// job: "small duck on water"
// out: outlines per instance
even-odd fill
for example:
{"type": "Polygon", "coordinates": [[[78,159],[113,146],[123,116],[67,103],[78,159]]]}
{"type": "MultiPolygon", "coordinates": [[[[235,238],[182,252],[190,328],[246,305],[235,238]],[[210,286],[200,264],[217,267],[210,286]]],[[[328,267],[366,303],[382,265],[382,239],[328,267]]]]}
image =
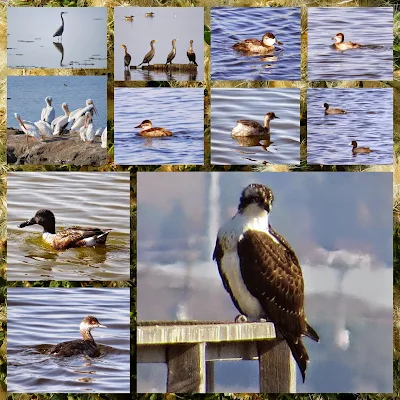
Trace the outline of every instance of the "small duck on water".
{"type": "Polygon", "coordinates": [[[325,108],[325,115],[332,114],[343,114],[347,113],[346,111],[338,108],[330,108],[328,103],[324,103],[323,107],[325,108]]]}
{"type": "Polygon", "coordinates": [[[249,120],[238,120],[237,125],[233,128],[232,132],[232,136],[259,136],[266,135],[270,134],[270,121],[274,119],[279,119],[274,112],[268,112],[264,118],[264,126],[255,121],[249,120]]]}
{"type": "Polygon", "coordinates": [[[361,48],[361,45],[357,43],[351,42],[344,42],[344,34],[340,32],[339,32],[331,39],[336,41],[335,42],[332,46],[336,49],[342,51],[350,49],[356,49],[361,48]]]}
{"type": "Polygon", "coordinates": [[[367,147],[356,147],[358,146],[357,141],[354,141],[354,140],[349,144],[354,147],[352,149],[353,154],[356,153],[369,153],[374,151],[367,147]]]}
{"type": "Polygon", "coordinates": [[[145,137],[160,137],[171,136],[174,134],[168,130],[164,128],[156,127],[153,128],[152,123],[150,120],[143,120],[142,123],[134,127],[140,129],[139,135],[145,137]]]}
{"type": "Polygon", "coordinates": [[[108,235],[112,229],[87,228],[75,226],[61,231],[56,232],[55,225],[55,217],[52,211],[46,209],[42,209],[37,211],[34,217],[20,224],[18,228],[23,228],[32,225],[37,224],[43,227],[43,232],[42,237],[45,242],[57,250],[63,250],[76,247],[93,247],[97,245],[105,244],[108,235]]]}
{"type": "Polygon", "coordinates": [[[278,41],[273,33],[268,32],[263,36],[261,41],[253,38],[249,39],[239,42],[232,46],[233,49],[237,51],[251,53],[270,53],[275,49],[274,45],[276,44],[283,45],[283,43],[278,41]]]}

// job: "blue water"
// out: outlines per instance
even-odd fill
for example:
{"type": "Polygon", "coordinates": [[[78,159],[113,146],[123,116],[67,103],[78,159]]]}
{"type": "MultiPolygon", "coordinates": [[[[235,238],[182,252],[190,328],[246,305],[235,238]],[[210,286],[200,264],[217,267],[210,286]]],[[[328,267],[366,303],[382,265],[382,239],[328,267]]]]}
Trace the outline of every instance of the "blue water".
{"type": "Polygon", "coordinates": [[[300,8],[258,8],[254,7],[238,8],[212,7],[211,12],[211,80],[300,80],[300,8]],[[285,43],[271,54],[251,56],[244,55],[231,48],[235,43],[251,38],[261,40],[266,32],[272,32],[279,41],[285,43]]]}
{"type": "Polygon", "coordinates": [[[391,88],[385,89],[321,89],[308,89],[307,134],[307,164],[331,164],[335,165],[368,164],[393,164],[393,93],[391,88]],[[368,154],[359,154],[353,155],[350,144],[353,140],[357,141],[359,147],[368,147],[375,151],[368,154]],[[339,108],[345,110],[347,114],[331,115],[325,115],[323,105],[326,101],[333,108],[339,108]]]}
{"type": "Polygon", "coordinates": [[[114,80],[151,81],[158,81],[173,80],[184,81],[193,80],[202,81],[204,77],[204,9],[200,7],[116,7],[114,11],[114,80]],[[142,62],[145,55],[150,49],[150,43],[153,39],[158,41],[154,44],[155,54],[150,64],[165,64],[168,55],[172,48],[171,41],[176,38],[176,55],[172,63],[181,64],[188,64],[187,51],[190,45],[189,41],[193,40],[193,48],[196,55],[197,69],[197,74],[181,73],[174,71],[171,75],[165,72],[142,70],[141,68],[124,73],[124,51],[120,44],[125,44],[132,58],[131,65],[136,66],[142,62]],[[126,21],[124,17],[134,15],[133,21],[126,21]],[[145,13],[154,12],[154,17],[146,17],[145,13]]]}
{"type": "Polygon", "coordinates": [[[7,66],[13,68],[107,68],[107,9],[103,7],[63,7],[8,7],[7,20],[7,66]],[[63,15],[64,23],[64,31],[62,37],[52,37],[62,23],[60,15],[61,11],[68,13],[63,15]]]}
{"type": "Polygon", "coordinates": [[[115,115],[114,154],[115,163],[120,165],[151,164],[197,164],[202,165],[204,161],[204,89],[190,88],[186,89],[154,88],[139,89],[135,88],[116,88],[114,98],[115,115]],[[139,129],[133,128],[146,119],[152,120],[153,127],[162,127],[171,131],[174,136],[158,138],[147,138],[139,136],[139,129]]]}
{"type": "Polygon", "coordinates": [[[46,105],[45,100],[46,96],[51,96],[53,100],[52,106],[54,107],[56,117],[64,114],[61,108],[61,104],[65,102],[67,103],[71,112],[75,109],[85,107],[86,99],[92,99],[99,115],[94,114],[94,124],[98,127],[105,127],[107,120],[107,76],[12,76],[7,78],[7,127],[19,128],[19,125],[14,116],[15,112],[19,113],[22,119],[34,122],[40,120],[41,112],[46,105]]]}
{"type": "Polygon", "coordinates": [[[393,7],[346,7],[336,8],[331,7],[327,8],[308,8],[308,80],[393,80],[393,7]],[[334,41],[330,39],[340,32],[344,34],[345,41],[351,41],[367,46],[362,48],[349,50],[342,52],[331,48],[334,41]]]}
{"type": "Polygon", "coordinates": [[[226,89],[212,88],[212,97],[211,108],[212,112],[211,133],[211,164],[239,165],[258,164],[299,164],[300,160],[300,89],[226,89]],[[231,133],[238,119],[253,120],[264,125],[264,117],[267,112],[273,112],[280,118],[270,121],[270,142],[249,137],[232,138],[231,133]]]}
{"type": "Polygon", "coordinates": [[[125,288],[115,289],[90,288],[12,288],[7,290],[8,296],[7,321],[8,325],[7,349],[8,359],[8,383],[7,388],[9,392],[25,393],[42,392],[62,393],[71,392],[91,393],[130,392],[130,290],[125,288]],[[100,348],[101,356],[94,358],[81,356],[65,357],[57,357],[44,354],[51,346],[64,341],[80,339],[79,325],[82,319],[89,315],[95,316],[107,329],[99,328],[93,330],[92,335],[100,348]]]}

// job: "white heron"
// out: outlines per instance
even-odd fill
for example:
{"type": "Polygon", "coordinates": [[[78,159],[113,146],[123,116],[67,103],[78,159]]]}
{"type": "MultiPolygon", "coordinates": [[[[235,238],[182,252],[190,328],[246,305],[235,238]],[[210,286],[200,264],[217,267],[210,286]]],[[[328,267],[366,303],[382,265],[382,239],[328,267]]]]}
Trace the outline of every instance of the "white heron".
{"type": "Polygon", "coordinates": [[[69,111],[68,104],[64,102],[61,106],[62,110],[64,111],[64,115],[62,115],[54,119],[51,125],[51,126],[53,130],[53,135],[58,135],[62,134],[64,130],[67,126],[70,112],[69,111]]]}
{"type": "Polygon", "coordinates": [[[52,98],[49,96],[45,97],[46,107],[42,109],[41,116],[40,120],[48,123],[51,124],[55,117],[55,111],[53,106],[52,108],[52,98]]]}
{"type": "MultiPolygon", "coordinates": [[[[75,114],[75,119],[74,117],[73,122],[70,131],[78,131],[85,123],[85,116],[88,111],[91,115],[92,117],[95,112],[97,115],[97,111],[93,103],[82,109],[81,110],[80,112],[75,114]]],[[[68,120],[71,121],[71,115],[68,120]]]]}
{"type": "Polygon", "coordinates": [[[53,135],[53,131],[49,123],[45,121],[41,120],[34,123],[34,125],[39,129],[41,136],[52,137],[53,135]]]}
{"type": "Polygon", "coordinates": [[[29,121],[23,120],[21,118],[18,113],[14,113],[14,115],[18,122],[22,131],[26,134],[26,140],[28,144],[28,138],[29,136],[33,138],[40,139],[41,137],[40,132],[37,126],[33,123],[29,121]]]}
{"type": "Polygon", "coordinates": [[[62,36],[64,29],[64,25],[63,14],[65,14],[68,12],[61,12],[60,14],[62,22],[62,24],[57,30],[54,34],[53,37],[60,37],[60,35],[62,40],[62,36]]]}

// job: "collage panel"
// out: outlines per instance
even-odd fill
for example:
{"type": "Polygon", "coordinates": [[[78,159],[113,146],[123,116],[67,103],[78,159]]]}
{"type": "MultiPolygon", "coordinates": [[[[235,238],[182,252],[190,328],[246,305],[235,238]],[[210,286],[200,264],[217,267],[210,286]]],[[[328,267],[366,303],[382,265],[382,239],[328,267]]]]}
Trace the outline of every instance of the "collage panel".
{"type": "Polygon", "coordinates": [[[204,7],[115,7],[114,12],[114,24],[115,28],[114,47],[114,80],[119,81],[204,81],[204,7]]]}
{"type": "MultiPolygon", "coordinates": [[[[186,326],[207,321],[225,324],[238,320],[236,315],[246,313],[249,320],[274,317],[280,332],[287,335],[283,314],[273,312],[265,291],[274,296],[278,305],[289,310],[303,306],[301,282],[304,278],[305,308],[309,338],[302,339],[310,359],[303,384],[300,371],[296,365],[297,393],[389,393],[393,390],[392,357],[393,300],[392,217],[392,173],[259,173],[255,172],[159,173],[138,173],[137,255],[137,315],[139,327],[151,328],[155,339],[163,326],[174,325],[173,338],[185,337],[186,326]],[[293,253],[289,260],[280,253],[282,247],[293,253]],[[288,275],[286,280],[281,277],[284,269],[288,275]],[[303,276],[294,265],[301,265],[303,276]],[[253,308],[255,298],[261,306],[253,308]],[[320,343],[313,341],[319,336],[320,343]],[[273,257],[270,252],[281,256],[273,257]]],[[[215,361],[215,393],[258,393],[259,389],[257,361],[215,361]]],[[[138,368],[138,392],[166,392],[167,365],[139,363],[138,368]]],[[[151,359],[155,354],[138,342],[138,359],[151,359]]],[[[294,328],[287,326],[289,333],[294,328]]]]}
{"type": "Polygon", "coordinates": [[[272,7],[211,7],[211,80],[257,80],[261,81],[280,80],[300,80],[300,8],[272,7]]]}
{"type": "Polygon", "coordinates": [[[8,305],[7,317],[8,321],[8,393],[130,393],[130,289],[124,288],[18,288],[7,289],[8,305]]]}
{"type": "Polygon", "coordinates": [[[393,7],[325,7],[317,8],[309,7],[308,12],[308,79],[312,81],[325,80],[363,80],[367,81],[378,80],[393,80],[393,7]]]}
{"type": "Polygon", "coordinates": [[[107,163],[107,80],[106,76],[8,76],[7,81],[7,163],[19,165],[79,165],[102,166],[107,163]]]}
{"type": "Polygon", "coordinates": [[[152,88],[114,88],[114,114],[115,122],[114,145],[114,163],[120,165],[152,165],[175,164],[187,164],[204,165],[204,90],[200,88],[152,88]]]}
{"type": "Polygon", "coordinates": [[[61,68],[84,69],[102,69],[107,68],[107,7],[7,7],[7,67],[12,68],[61,68]]]}
{"type": "Polygon", "coordinates": [[[225,88],[212,88],[211,93],[211,163],[223,165],[252,165],[275,164],[293,165],[300,164],[300,90],[295,88],[276,89],[270,88],[266,89],[262,88],[241,89],[225,88]]]}
{"type": "Polygon", "coordinates": [[[393,163],[393,92],[391,88],[381,88],[365,89],[355,88],[349,89],[339,88],[318,88],[308,90],[307,95],[307,163],[311,165],[315,164],[334,165],[381,165],[393,163]]]}
{"type": "Polygon", "coordinates": [[[7,230],[7,281],[65,280],[70,281],[122,281],[130,279],[130,176],[127,172],[24,172],[9,172],[7,176],[8,183],[7,198],[8,209],[7,230]]]}

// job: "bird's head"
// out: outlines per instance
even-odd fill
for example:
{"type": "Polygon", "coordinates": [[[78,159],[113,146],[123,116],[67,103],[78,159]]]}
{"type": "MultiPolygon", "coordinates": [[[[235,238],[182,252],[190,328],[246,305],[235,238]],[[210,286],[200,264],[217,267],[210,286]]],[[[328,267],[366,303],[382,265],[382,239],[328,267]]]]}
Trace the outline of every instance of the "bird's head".
{"type": "Polygon", "coordinates": [[[243,212],[249,205],[253,204],[266,211],[269,213],[271,209],[274,199],[273,191],[266,186],[261,184],[254,184],[249,185],[243,189],[240,199],[239,207],[238,208],[239,212],[243,212]]]}

